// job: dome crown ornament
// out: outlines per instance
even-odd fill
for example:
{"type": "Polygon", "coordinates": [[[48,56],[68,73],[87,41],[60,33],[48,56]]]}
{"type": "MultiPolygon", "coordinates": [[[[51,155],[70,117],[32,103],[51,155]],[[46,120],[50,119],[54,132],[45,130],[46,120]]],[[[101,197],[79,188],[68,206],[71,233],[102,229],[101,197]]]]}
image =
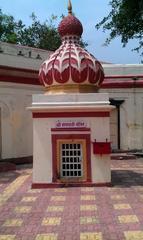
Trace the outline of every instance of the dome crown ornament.
{"type": "Polygon", "coordinates": [[[72,15],[72,5],[71,0],[69,0],[68,5],[68,13],[72,15]]]}
{"type": "Polygon", "coordinates": [[[72,7],[71,0],[69,0],[68,5],[68,16],[64,17],[62,21],[60,23],[58,27],[58,31],[62,39],[63,36],[70,35],[75,35],[81,37],[81,36],[83,32],[83,27],[80,21],[74,16],[73,17],[72,11],[72,7]]]}
{"type": "Polygon", "coordinates": [[[104,72],[100,62],[95,59],[90,53],[80,46],[80,38],[82,34],[83,30],[82,24],[76,17],[72,15],[72,5],[70,0],[69,0],[68,5],[68,16],[63,18],[58,27],[58,31],[60,35],[62,40],[62,44],[41,66],[39,73],[39,77],[40,81],[47,89],[47,93],[66,93],[71,92],[69,93],[76,92],[97,92],[100,86],[104,79],[104,72]]]}

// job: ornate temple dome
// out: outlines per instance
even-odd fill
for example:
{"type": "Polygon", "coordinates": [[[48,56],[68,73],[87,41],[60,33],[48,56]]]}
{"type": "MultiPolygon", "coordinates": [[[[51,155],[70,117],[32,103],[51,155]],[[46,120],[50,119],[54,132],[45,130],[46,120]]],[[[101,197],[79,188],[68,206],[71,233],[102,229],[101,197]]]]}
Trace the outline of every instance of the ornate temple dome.
{"type": "Polygon", "coordinates": [[[81,23],[76,17],[72,15],[68,15],[68,16],[64,18],[61,22],[58,27],[58,31],[61,37],[63,37],[67,35],[67,36],[70,35],[81,36],[83,32],[83,28],[81,23]]]}
{"type": "Polygon", "coordinates": [[[47,92],[50,93],[83,92],[97,92],[100,86],[104,79],[104,72],[100,62],[95,59],[94,56],[89,53],[85,49],[80,46],[80,38],[82,34],[83,30],[82,24],[76,17],[72,15],[72,10],[71,1],[69,0],[68,12],[68,16],[63,18],[59,25],[58,30],[62,40],[62,44],[59,49],[56,50],[41,66],[39,73],[39,78],[41,83],[47,88],[47,92]]]}

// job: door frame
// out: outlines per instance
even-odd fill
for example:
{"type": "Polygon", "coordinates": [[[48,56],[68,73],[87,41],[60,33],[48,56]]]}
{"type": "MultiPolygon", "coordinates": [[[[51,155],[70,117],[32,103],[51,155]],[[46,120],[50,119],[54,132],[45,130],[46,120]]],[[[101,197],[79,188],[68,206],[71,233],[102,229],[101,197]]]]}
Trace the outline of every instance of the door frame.
{"type": "Polygon", "coordinates": [[[63,140],[59,139],[61,140],[57,140],[57,149],[58,157],[57,162],[58,160],[57,166],[59,177],[61,174],[61,144],[75,144],[73,143],[77,144],[81,144],[82,146],[82,151],[83,157],[82,162],[83,160],[82,167],[82,176],[80,177],[60,177],[61,181],[64,182],[68,181],[69,182],[77,182],[86,180],[87,176],[86,161],[86,140],[84,139],[72,139],[74,140],[66,139],[61,139],[63,140]]]}
{"type": "Polygon", "coordinates": [[[125,100],[119,100],[113,99],[109,99],[111,105],[115,106],[117,109],[117,142],[118,150],[122,149],[121,148],[121,129],[120,114],[120,108],[121,104],[123,104],[125,100]]]}
{"type": "MultiPolygon", "coordinates": [[[[90,134],[52,134],[52,171],[53,177],[52,181],[55,182],[72,182],[67,180],[69,179],[65,179],[63,180],[60,176],[60,160],[59,162],[60,156],[60,152],[59,143],[68,141],[71,142],[72,140],[76,142],[82,142],[84,145],[85,152],[83,153],[85,154],[83,167],[84,177],[79,179],[76,178],[77,182],[91,182],[91,147],[90,134]]],[[[75,182],[74,180],[73,182],[75,182]]]]}

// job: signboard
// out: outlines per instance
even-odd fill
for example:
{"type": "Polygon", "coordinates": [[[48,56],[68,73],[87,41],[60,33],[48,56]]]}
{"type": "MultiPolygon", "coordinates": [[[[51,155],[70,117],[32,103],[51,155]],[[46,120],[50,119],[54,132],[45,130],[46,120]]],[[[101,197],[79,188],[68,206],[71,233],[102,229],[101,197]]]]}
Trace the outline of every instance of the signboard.
{"type": "Polygon", "coordinates": [[[85,121],[79,120],[70,120],[64,121],[58,120],[56,123],[56,128],[83,128],[87,127],[87,123],[83,122],[85,121]]]}

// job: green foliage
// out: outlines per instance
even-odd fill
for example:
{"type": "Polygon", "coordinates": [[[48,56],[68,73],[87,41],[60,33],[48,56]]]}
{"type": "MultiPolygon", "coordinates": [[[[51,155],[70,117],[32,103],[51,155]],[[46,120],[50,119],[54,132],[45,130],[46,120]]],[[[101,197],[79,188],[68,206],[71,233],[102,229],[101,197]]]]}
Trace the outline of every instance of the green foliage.
{"type": "Polygon", "coordinates": [[[58,33],[56,28],[53,23],[56,19],[58,17],[54,16],[53,15],[48,23],[47,19],[44,23],[40,23],[40,22],[37,18],[33,12],[31,16],[32,21],[32,25],[27,28],[24,28],[22,32],[20,40],[20,44],[29,46],[43,49],[47,49],[53,51],[59,47],[61,43],[61,41],[58,33]]]}
{"type": "MultiPolygon", "coordinates": [[[[36,15],[33,12],[31,16],[32,23],[30,26],[26,27],[21,20],[17,21],[15,21],[14,17],[2,13],[2,11],[0,8],[0,41],[17,44],[21,44],[21,45],[33,47],[50,50],[53,51],[57,49],[60,45],[61,44],[61,40],[59,35],[57,29],[54,24],[57,19],[57,16],[52,15],[50,19],[46,20],[42,23],[38,20],[36,15]]],[[[81,40],[81,44],[84,48],[88,44],[82,41],[81,40]]]]}
{"type": "Polygon", "coordinates": [[[111,0],[109,3],[110,7],[111,5],[111,10],[108,16],[104,17],[101,22],[100,22],[95,26],[98,30],[101,26],[103,29],[103,31],[109,30],[109,36],[106,40],[105,45],[108,45],[111,41],[112,40],[118,36],[122,37],[121,38],[121,41],[124,47],[125,47],[129,40],[132,39],[137,39],[138,41],[138,45],[134,50],[141,53],[142,57],[143,55],[143,0],[111,0]]]}

